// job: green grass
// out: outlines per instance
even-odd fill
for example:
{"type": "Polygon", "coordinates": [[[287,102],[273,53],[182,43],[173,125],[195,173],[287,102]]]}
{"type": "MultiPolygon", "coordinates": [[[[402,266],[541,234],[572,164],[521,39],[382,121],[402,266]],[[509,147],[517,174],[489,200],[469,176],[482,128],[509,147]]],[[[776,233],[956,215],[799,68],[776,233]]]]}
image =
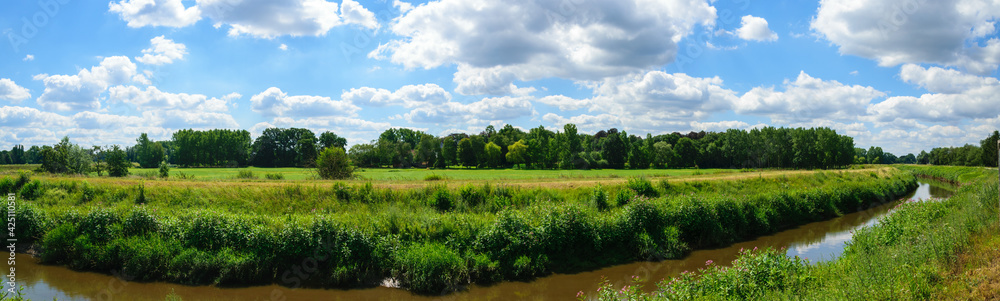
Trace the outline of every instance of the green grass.
{"type": "MultiPolygon", "coordinates": [[[[433,293],[472,282],[481,283],[512,279],[528,279],[553,272],[571,272],[632,261],[679,257],[692,248],[716,247],[801,224],[837,216],[877,202],[891,200],[917,186],[912,174],[892,169],[874,171],[805,173],[778,177],[750,177],[738,180],[664,182],[636,176],[618,184],[567,188],[521,187],[490,182],[456,183],[445,180],[410,188],[380,187],[365,181],[323,181],[278,183],[274,180],[189,181],[160,180],[144,181],[66,177],[32,179],[25,184],[16,178],[0,178],[1,190],[23,192],[17,232],[20,242],[41,244],[43,261],[89,271],[143,271],[144,280],[162,280],[194,284],[279,284],[289,286],[351,287],[372,285],[394,275],[410,290],[433,293]],[[311,259],[322,258],[315,273],[301,279],[282,276],[311,259]]],[[[256,175],[278,172],[266,169],[247,169],[256,175]]]]}
{"type": "MultiPolygon", "coordinates": [[[[771,250],[756,250],[741,254],[731,267],[712,266],[660,282],[656,291],[646,294],[636,285],[619,288],[605,281],[595,297],[601,300],[685,300],[700,299],[723,300],[825,299],[836,300],[937,300],[954,293],[948,290],[955,285],[943,278],[955,264],[958,253],[968,248],[972,235],[996,228],[998,188],[995,170],[960,167],[927,167],[903,166],[902,168],[917,175],[961,183],[961,187],[951,198],[937,202],[909,202],[900,204],[874,226],[863,228],[854,233],[842,256],[834,261],[812,265],[796,257],[788,257],[782,252],[771,250]]],[[[582,299],[591,296],[578,296],[582,299]]]]}
{"type": "MultiPolygon", "coordinates": [[[[543,170],[452,168],[454,169],[380,169],[369,168],[356,170],[357,181],[421,181],[430,176],[440,176],[450,180],[487,180],[492,181],[546,179],[618,178],[623,178],[644,176],[649,177],[671,177],[692,175],[696,173],[703,175],[708,174],[721,174],[738,172],[738,170],[722,169],[687,169],[605,170],[543,170]]],[[[308,168],[268,168],[249,167],[245,168],[174,168],[170,169],[171,178],[181,172],[195,176],[199,180],[213,180],[232,179],[242,170],[249,170],[257,174],[279,173],[289,180],[313,180],[317,179],[315,171],[308,168]]],[[[131,174],[139,174],[159,171],[155,168],[144,169],[139,168],[130,168],[131,174]]]]}

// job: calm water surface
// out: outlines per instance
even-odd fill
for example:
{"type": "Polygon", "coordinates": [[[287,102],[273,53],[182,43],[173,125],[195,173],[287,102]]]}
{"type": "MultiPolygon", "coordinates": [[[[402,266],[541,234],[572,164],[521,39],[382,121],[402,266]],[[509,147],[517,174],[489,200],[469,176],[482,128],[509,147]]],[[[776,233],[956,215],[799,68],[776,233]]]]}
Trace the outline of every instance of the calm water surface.
{"type": "Polygon", "coordinates": [[[420,296],[401,289],[382,287],[349,290],[329,289],[291,289],[275,285],[240,288],[222,288],[211,286],[189,286],[159,282],[143,283],[126,281],[116,276],[87,272],[80,272],[57,266],[39,265],[37,259],[23,254],[17,254],[17,283],[26,287],[24,291],[27,297],[36,300],[161,300],[173,290],[185,300],[523,300],[562,300],[573,299],[578,291],[594,292],[602,276],[617,284],[626,283],[633,275],[645,282],[645,289],[652,290],[660,279],[676,276],[684,271],[693,271],[703,267],[708,259],[720,264],[727,264],[736,258],[740,250],[766,247],[787,248],[787,255],[807,258],[814,262],[833,259],[840,255],[846,242],[850,240],[853,230],[873,224],[899,202],[912,199],[948,198],[953,192],[942,185],[921,182],[916,190],[904,198],[826,221],[812,223],[723,248],[693,251],[683,259],[654,262],[640,262],[609,267],[592,271],[573,274],[556,274],[526,282],[505,282],[488,286],[472,285],[464,291],[442,296],[420,296]]]}

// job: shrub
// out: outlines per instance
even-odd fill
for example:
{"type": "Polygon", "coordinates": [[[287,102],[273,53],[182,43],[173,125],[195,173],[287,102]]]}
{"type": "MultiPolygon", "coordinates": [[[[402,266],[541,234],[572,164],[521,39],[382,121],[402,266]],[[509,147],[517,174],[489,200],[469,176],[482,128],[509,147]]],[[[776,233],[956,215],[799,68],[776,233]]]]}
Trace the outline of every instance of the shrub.
{"type": "Polygon", "coordinates": [[[122,230],[124,235],[129,236],[137,236],[152,232],[156,232],[158,228],[158,224],[156,218],[143,208],[138,208],[132,210],[122,223],[122,230]]]}
{"type": "Polygon", "coordinates": [[[643,177],[639,177],[637,178],[632,178],[628,179],[627,186],[628,188],[633,190],[639,195],[650,197],[657,197],[658,193],[653,186],[649,180],[643,177]]]}
{"type": "Polygon", "coordinates": [[[22,186],[19,192],[21,198],[28,200],[32,200],[37,198],[42,195],[43,189],[39,180],[34,180],[22,186]]]}
{"type": "Polygon", "coordinates": [[[14,180],[10,178],[5,177],[1,179],[0,180],[0,194],[5,195],[11,192],[15,192],[15,184],[14,180]]]}
{"type": "Polygon", "coordinates": [[[162,178],[168,178],[169,176],[169,169],[170,169],[166,161],[161,161],[160,165],[159,166],[159,176],[162,178]]]}
{"type": "Polygon", "coordinates": [[[255,179],[257,178],[254,174],[252,170],[244,169],[243,170],[239,170],[236,176],[237,179],[255,179]]]}
{"type": "Polygon", "coordinates": [[[595,188],[591,194],[590,199],[591,205],[598,209],[598,210],[603,211],[607,210],[609,206],[607,193],[599,186],[595,188]]]}
{"type": "Polygon", "coordinates": [[[445,179],[443,178],[445,177],[435,174],[431,174],[424,177],[424,181],[437,181],[445,179]]]}
{"type": "Polygon", "coordinates": [[[266,179],[273,180],[283,180],[284,178],[284,174],[280,173],[266,173],[265,176],[266,179]]]}
{"type": "Polygon", "coordinates": [[[47,263],[62,263],[71,259],[74,253],[73,242],[78,237],[77,229],[74,225],[67,223],[61,225],[50,231],[43,238],[41,246],[42,250],[41,255],[41,261],[47,263]]]}
{"type": "Polygon", "coordinates": [[[615,199],[616,206],[620,207],[624,207],[626,205],[630,202],[634,195],[634,191],[626,189],[622,189],[617,192],[615,199]]]}
{"type": "Polygon", "coordinates": [[[353,174],[354,168],[349,161],[346,153],[343,148],[335,147],[330,147],[323,150],[316,159],[316,166],[319,176],[324,179],[345,179],[350,178],[353,174]]]}
{"type": "Polygon", "coordinates": [[[470,206],[473,207],[477,206],[482,203],[486,198],[488,193],[486,193],[482,190],[471,184],[467,184],[459,189],[459,194],[463,201],[470,206]]]}
{"type": "Polygon", "coordinates": [[[442,186],[436,188],[432,194],[429,203],[430,205],[439,211],[449,211],[455,206],[450,192],[446,187],[442,186]]]}
{"type": "Polygon", "coordinates": [[[425,293],[439,293],[453,288],[459,284],[467,274],[464,261],[458,253],[447,246],[437,243],[425,243],[413,245],[402,252],[397,258],[398,266],[395,274],[404,285],[415,291],[425,293]]]}
{"type": "Polygon", "coordinates": [[[333,185],[333,191],[338,200],[346,201],[350,201],[352,197],[352,193],[353,189],[349,186],[342,182],[338,182],[333,185]]]}
{"type": "Polygon", "coordinates": [[[176,176],[177,178],[182,179],[193,179],[196,177],[192,174],[188,174],[183,172],[178,172],[176,176]]]}

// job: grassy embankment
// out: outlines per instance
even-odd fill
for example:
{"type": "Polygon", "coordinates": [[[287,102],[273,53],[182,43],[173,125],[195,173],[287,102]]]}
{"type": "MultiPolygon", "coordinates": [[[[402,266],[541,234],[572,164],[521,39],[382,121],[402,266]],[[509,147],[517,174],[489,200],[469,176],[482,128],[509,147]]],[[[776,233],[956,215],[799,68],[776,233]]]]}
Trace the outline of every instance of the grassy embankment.
{"type": "Polygon", "coordinates": [[[697,272],[662,281],[655,292],[646,295],[634,286],[616,289],[606,282],[599,294],[598,299],[660,300],[721,299],[737,300],[782,299],[891,300],[959,298],[977,299],[995,295],[998,280],[987,277],[1000,275],[995,266],[982,268],[984,262],[998,262],[988,255],[998,253],[988,246],[997,244],[997,180],[995,171],[977,168],[900,166],[917,175],[961,183],[961,188],[948,200],[924,202],[908,202],[899,205],[876,225],[858,230],[840,258],[831,262],[812,265],[796,257],[790,259],[782,252],[771,250],[748,251],[733,262],[731,267],[710,266],[697,272]]]}
{"type": "Polygon", "coordinates": [[[419,292],[438,293],[466,283],[529,278],[555,271],[572,271],[637,260],[679,257],[691,248],[719,246],[807,222],[825,219],[895,198],[916,186],[914,176],[891,168],[864,171],[792,172],[787,176],[765,176],[713,181],[671,181],[630,178],[623,184],[569,188],[439,182],[406,189],[379,184],[310,181],[276,184],[266,181],[194,181],[43,177],[16,176],[0,179],[0,192],[17,191],[19,199],[17,236],[21,242],[36,242],[43,262],[102,272],[118,271],[136,276],[136,280],[163,280],[192,284],[240,285],[270,283],[292,286],[346,287],[371,285],[391,276],[404,286],[419,292]]]}

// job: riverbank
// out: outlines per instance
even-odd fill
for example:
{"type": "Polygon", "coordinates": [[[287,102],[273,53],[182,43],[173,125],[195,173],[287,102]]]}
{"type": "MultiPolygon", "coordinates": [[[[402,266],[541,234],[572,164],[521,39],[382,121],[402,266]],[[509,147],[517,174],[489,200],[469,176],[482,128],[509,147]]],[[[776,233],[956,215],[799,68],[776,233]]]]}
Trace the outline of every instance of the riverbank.
{"type": "Polygon", "coordinates": [[[634,286],[616,287],[607,282],[597,295],[580,297],[610,300],[741,299],[848,299],[873,300],[937,299],[947,295],[950,286],[946,277],[964,250],[970,250],[970,237],[996,227],[997,219],[997,182],[995,172],[978,168],[901,166],[900,168],[919,176],[927,176],[962,183],[956,194],[946,200],[927,202],[909,202],[901,204],[875,226],[867,227],[855,232],[843,255],[835,261],[813,264],[801,258],[788,256],[777,250],[749,250],[734,261],[731,267],[722,267],[709,264],[703,269],[661,282],[658,289],[651,293],[645,293],[634,286]]]}
{"type": "Polygon", "coordinates": [[[916,186],[911,174],[885,168],[876,172],[823,172],[785,177],[678,183],[631,178],[625,184],[571,189],[530,189],[500,185],[449,187],[443,185],[411,190],[379,189],[370,184],[350,185],[271,187],[250,185],[236,192],[210,187],[176,187],[149,185],[122,187],[69,180],[29,181],[17,190],[29,201],[18,210],[20,238],[39,241],[42,261],[83,270],[129,273],[141,281],[158,280],[192,284],[246,285],[275,283],[290,287],[361,287],[377,285],[389,277],[415,292],[438,293],[458,289],[469,283],[486,283],[511,279],[528,279],[554,272],[570,272],[637,260],[678,258],[690,249],[722,245],[812,221],[825,219],[893,199],[916,186]]]}

